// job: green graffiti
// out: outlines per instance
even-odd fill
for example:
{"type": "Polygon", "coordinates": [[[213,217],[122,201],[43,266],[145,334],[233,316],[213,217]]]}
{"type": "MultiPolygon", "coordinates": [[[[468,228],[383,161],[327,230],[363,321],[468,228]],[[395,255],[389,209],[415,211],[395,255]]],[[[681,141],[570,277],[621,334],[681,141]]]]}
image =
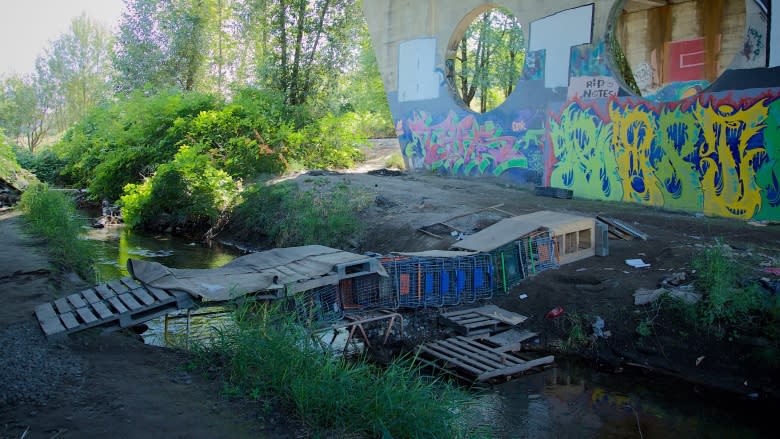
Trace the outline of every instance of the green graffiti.
{"type": "Polygon", "coordinates": [[[763,164],[755,174],[755,180],[762,193],[762,202],[759,213],[753,218],[757,220],[777,220],[780,216],[780,99],[769,105],[767,122],[764,131],[764,137],[765,151],[767,162],[763,164]]]}
{"type": "Polygon", "coordinates": [[[609,147],[612,135],[611,125],[605,125],[593,109],[584,109],[576,102],[572,102],[562,112],[558,119],[553,118],[550,123],[550,136],[557,162],[554,167],[550,179],[550,186],[570,188],[576,188],[577,196],[610,200],[621,200],[623,196],[623,188],[618,182],[617,165],[614,155],[609,147]]]}
{"type": "Polygon", "coordinates": [[[660,116],[657,139],[663,155],[655,165],[655,175],[665,190],[664,199],[664,207],[677,210],[690,210],[701,211],[703,207],[703,199],[698,173],[695,169],[693,164],[684,158],[695,155],[699,132],[695,117],[688,112],[683,111],[678,107],[664,109],[660,116]]]}

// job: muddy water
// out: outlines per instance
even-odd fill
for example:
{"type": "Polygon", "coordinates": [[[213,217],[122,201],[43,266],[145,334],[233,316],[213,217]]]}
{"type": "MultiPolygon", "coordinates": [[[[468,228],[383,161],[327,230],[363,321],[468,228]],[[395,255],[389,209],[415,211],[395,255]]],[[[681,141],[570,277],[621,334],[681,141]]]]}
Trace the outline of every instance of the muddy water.
{"type": "MultiPolygon", "coordinates": [[[[731,438],[773,437],[770,423],[773,418],[767,404],[757,401],[737,401],[724,395],[695,392],[690,385],[647,376],[627,374],[617,375],[601,373],[573,362],[559,361],[556,366],[541,373],[518,378],[476,393],[476,405],[467,409],[476,411],[474,418],[490,432],[486,437],[515,438],[648,438],[684,437],[731,438]]],[[[174,268],[211,268],[221,266],[241,254],[228,248],[209,247],[170,236],[148,236],[123,228],[108,228],[90,231],[89,238],[93,241],[97,261],[96,268],[104,281],[126,275],[127,258],[153,260],[174,268]]],[[[197,340],[230,319],[229,315],[197,315],[211,310],[194,311],[188,326],[184,313],[168,319],[167,327],[163,317],[149,322],[149,330],[142,335],[150,344],[186,346],[186,339],[197,340]]]]}

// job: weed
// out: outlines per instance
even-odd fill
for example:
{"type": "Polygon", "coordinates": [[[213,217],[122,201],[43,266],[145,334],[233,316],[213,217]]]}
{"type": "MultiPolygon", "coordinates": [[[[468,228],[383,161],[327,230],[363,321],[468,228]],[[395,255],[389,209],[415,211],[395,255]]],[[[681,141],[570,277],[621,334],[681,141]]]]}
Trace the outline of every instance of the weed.
{"type": "Polygon", "coordinates": [[[74,270],[85,280],[95,280],[95,274],[89,250],[89,245],[86,241],[79,239],[86,221],[77,214],[74,203],[65,193],[51,190],[47,184],[36,183],[27,188],[21,198],[20,207],[25,214],[25,223],[28,230],[32,233],[42,237],[46,240],[49,253],[60,268],[74,270]]]}
{"type": "Polygon", "coordinates": [[[238,308],[234,324],[224,328],[210,343],[196,347],[201,352],[194,357],[201,362],[201,369],[208,370],[218,364],[229,395],[240,393],[251,398],[274,397],[294,408],[298,416],[317,432],[340,431],[376,437],[460,437],[465,436],[457,427],[458,413],[453,408],[468,398],[462,392],[438,380],[424,381],[419,378],[419,371],[408,358],[395,361],[384,370],[363,361],[351,362],[325,354],[311,340],[307,330],[272,306],[261,306],[252,310],[247,307],[238,308]]]}
{"type": "Polygon", "coordinates": [[[588,325],[586,317],[576,313],[570,313],[572,314],[567,314],[566,321],[569,325],[568,335],[562,345],[562,349],[573,351],[589,348],[593,343],[592,338],[587,335],[587,329],[588,325]]]}
{"type": "Polygon", "coordinates": [[[385,163],[385,167],[390,169],[395,168],[401,170],[405,169],[405,163],[403,158],[400,153],[394,153],[387,159],[385,163]]]}
{"type": "Polygon", "coordinates": [[[636,332],[642,337],[647,337],[652,334],[653,322],[650,318],[643,318],[639,323],[636,328],[636,332]]]}

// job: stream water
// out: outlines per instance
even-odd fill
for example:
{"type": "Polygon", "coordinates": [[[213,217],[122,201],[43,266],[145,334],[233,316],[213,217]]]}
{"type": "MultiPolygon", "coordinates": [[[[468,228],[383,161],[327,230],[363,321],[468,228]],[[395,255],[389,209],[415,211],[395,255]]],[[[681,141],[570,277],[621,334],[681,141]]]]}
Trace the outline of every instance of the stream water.
{"type": "MultiPolygon", "coordinates": [[[[521,377],[476,393],[476,404],[468,410],[477,410],[475,417],[499,438],[651,438],[664,437],[745,438],[774,437],[770,407],[762,401],[736,401],[731,397],[710,393],[695,393],[690,385],[651,376],[626,374],[616,375],[602,373],[574,362],[558,361],[555,367],[536,374],[521,377]]],[[[140,234],[122,227],[90,230],[88,238],[93,242],[96,260],[96,269],[103,281],[127,275],[126,266],[128,258],[153,260],[174,268],[211,268],[221,266],[241,254],[234,249],[216,246],[210,247],[166,235],[154,236],[140,234]]],[[[162,345],[172,342],[182,346],[182,336],[188,333],[191,338],[197,338],[219,323],[228,319],[226,315],[194,315],[187,326],[185,318],[168,319],[167,329],[163,317],[147,323],[150,329],[143,335],[147,343],[162,345]]]]}

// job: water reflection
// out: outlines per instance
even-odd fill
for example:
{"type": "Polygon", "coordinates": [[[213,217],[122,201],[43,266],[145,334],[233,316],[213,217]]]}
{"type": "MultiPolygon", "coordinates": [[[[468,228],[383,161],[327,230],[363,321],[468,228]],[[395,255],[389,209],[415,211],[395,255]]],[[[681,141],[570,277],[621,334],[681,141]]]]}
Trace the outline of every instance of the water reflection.
{"type": "Polygon", "coordinates": [[[731,398],[718,399],[712,395],[699,395],[694,392],[691,386],[678,382],[628,374],[620,375],[604,374],[573,362],[559,361],[557,366],[538,374],[521,377],[478,394],[480,416],[484,422],[495,427],[496,436],[502,438],[573,438],[680,437],[738,437],[742,438],[763,437],[768,433],[767,420],[760,413],[767,408],[758,403],[735,401],[731,398]]]}

